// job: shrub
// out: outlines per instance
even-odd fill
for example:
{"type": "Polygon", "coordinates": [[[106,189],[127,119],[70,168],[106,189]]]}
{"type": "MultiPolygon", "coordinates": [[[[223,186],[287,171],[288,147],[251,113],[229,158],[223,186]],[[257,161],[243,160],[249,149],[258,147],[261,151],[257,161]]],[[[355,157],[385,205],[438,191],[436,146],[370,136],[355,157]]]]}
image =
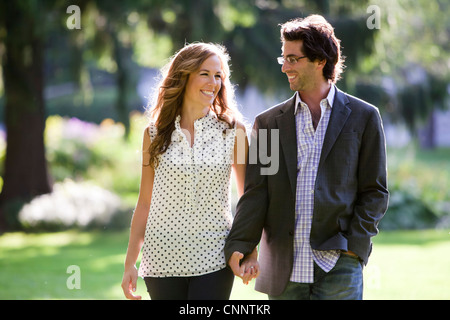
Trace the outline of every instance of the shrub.
{"type": "Polygon", "coordinates": [[[118,194],[122,197],[134,194],[136,199],[139,190],[140,170],[140,153],[142,141],[142,133],[145,127],[146,118],[142,115],[137,113],[132,115],[130,120],[131,130],[129,137],[125,139],[125,129],[123,125],[107,118],[99,125],[82,121],[75,118],[63,118],[59,116],[52,116],[47,119],[45,135],[46,142],[47,158],[51,175],[55,181],[60,182],[67,178],[77,181],[94,181],[99,185],[118,194]]]}
{"type": "Polygon", "coordinates": [[[450,155],[450,148],[441,148],[430,150],[423,150],[412,144],[404,148],[389,148],[388,152],[390,201],[388,211],[380,223],[380,229],[406,229],[445,228],[450,225],[450,164],[448,160],[450,155]]]}
{"type": "Polygon", "coordinates": [[[403,190],[396,189],[391,190],[389,207],[385,215],[379,225],[380,229],[386,230],[405,229],[422,229],[435,227],[439,219],[435,212],[428,207],[421,199],[403,190]]]}
{"type": "Polygon", "coordinates": [[[76,118],[72,118],[68,119],[57,116],[52,116],[47,119],[46,128],[46,139],[47,157],[52,177],[57,181],[62,181],[66,178],[79,179],[83,179],[89,168],[107,166],[111,165],[111,160],[106,155],[96,151],[94,147],[101,137],[102,133],[99,126],[95,124],[82,121],[76,118]]]}
{"type": "Polygon", "coordinates": [[[33,231],[49,230],[53,231],[74,228],[86,229],[97,228],[114,228],[121,227],[129,223],[130,216],[125,213],[128,209],[124,207],[120,198],[111,192],[93,184],[88,182],[76,183],[68,179],[61,183],[56,183],[52,193],[39,196],[23,206],[19,213],[19,221],[26,230],[33,231]]]}

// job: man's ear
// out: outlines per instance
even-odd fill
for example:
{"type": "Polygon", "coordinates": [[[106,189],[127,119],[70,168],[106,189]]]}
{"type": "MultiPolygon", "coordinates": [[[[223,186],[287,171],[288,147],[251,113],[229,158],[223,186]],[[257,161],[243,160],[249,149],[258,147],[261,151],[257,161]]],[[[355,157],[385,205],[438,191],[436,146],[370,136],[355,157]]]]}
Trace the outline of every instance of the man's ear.
{"type": "Polygon", "coordinates": [[[326,64],[327,60],[325,59],[321,60],[316,60],[315,62],[317,63],[317,67],[320,67],[318,68],[323,69],[326,64]]]}

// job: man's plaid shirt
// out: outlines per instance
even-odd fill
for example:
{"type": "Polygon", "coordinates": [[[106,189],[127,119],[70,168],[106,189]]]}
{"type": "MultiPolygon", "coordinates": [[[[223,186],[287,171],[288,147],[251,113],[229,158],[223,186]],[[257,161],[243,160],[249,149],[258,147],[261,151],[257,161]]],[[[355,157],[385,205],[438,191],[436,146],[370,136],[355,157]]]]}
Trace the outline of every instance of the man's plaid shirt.
{"type": "Polygon", "coordinates": [[[330,117],[335,93],[335,88],[332,84],[327,98],[320,101],[321,113],[321,118],[316,130],[314,130],[310,111],[307,105],[301,101],[300,95],[297,92],[295,115],[297,138],[297,172],[296,195],[296,226],[294,238],[294,262],[293,269],[290,280],[294,282],[305,283],[314,283],[314,261],[322,270],[329,272],[335,265],[340,255],[339,251],[321,251],[313,250],[310,245],[310,235],[314,204],[314,194],[315,182],[324,138],[330,117]]]}

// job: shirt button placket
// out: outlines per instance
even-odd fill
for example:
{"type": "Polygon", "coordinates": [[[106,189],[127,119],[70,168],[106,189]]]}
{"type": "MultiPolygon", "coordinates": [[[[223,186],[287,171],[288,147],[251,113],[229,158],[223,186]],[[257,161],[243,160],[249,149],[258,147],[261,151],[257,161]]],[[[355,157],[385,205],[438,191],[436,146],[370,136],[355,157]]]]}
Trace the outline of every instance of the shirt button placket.
{"type": "Polygon", "coordinates": [[[193,153],[192,148],[190,148],[187,144],[186,146],[185,155],[186,171],[186,175],[187,179],[186,184],[187,189],[185,195],[186,193],[185,204],[185,213],[190,214],[192,210],[192,196],[194,191],[193,188],[193,168],[194,164],[193,160],[193,153]]]}

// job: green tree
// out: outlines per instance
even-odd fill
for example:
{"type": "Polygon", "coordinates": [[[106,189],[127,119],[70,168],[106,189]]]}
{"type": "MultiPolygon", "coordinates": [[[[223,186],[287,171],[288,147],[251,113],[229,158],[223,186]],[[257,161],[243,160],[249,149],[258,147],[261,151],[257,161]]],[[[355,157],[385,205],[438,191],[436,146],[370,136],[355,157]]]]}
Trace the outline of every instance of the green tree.
{"type": "Polygon", "coordinates": [[[57,0],[36,1],[26,0],[20,2],[4,1],[0,4],[0,42],[5,48],[2,62],[5,102],[5,120],[8,134],[6,159],[4,169],[4,184],[1,196],[3,201],[15,198],[28,198],[51,191],[51,185],[46,166],[43,139],[45,114],[44,87],[44,58],[60,57],[67,70],[65,80],[70,79],[79,85],[87,99],[91,93],[89,74],[93,64],[116,75],[117,108],[120,119],[126,126],[128,122],[127,105],[129,101],[128,93],[133,85],[137,64],[159,68],[173,52],[179,49],[187,42],[201,41],[223,43],[228,49],[232,59],[233,80],[242,90],[249,84],[257,85],[265,94],[289,89],[275,58],[280,55],[279,24],[293,18],[314,13],[323,13],[336,27],[336,32],[342,40],[349,67],[342,85],[352,88],[357,83],[354,76],[365,56],[373,50],[375,32],[369,32],[365,26],[367,1],[308,1],[256,0],[245,1],[237,0],[146,0],[113,2],[102,0],[79,0],[72,3],[80,7],[82,15],[81,30],[66,30],[66,2],[57,0]],[[65,56],[59,52],[55,54],[55,50],[64,51],[65,56]],[[55,46],[44,49],[50,43],[55,46]]]}
{"type": "MultiPolygon", "coordinates": [[[[43,67],[44,55],[44,37],[46,30],[42,23],[48,5],[52,5],[51,1],[1,1],[0,6],[0,28],[2,36],[0,40],[4,45],[5,51],[2,62],[5,102],[5,115],[7,134],[7,145],[4,169],[4,182],[2,192],[0,196],[1,204],[8,200],[20,198],[28,199],[34,196],[52,191],[46,163],[43,138],[44,126],[44,99],[43,95],[44,81],[43,67]]],[[[0,226],[5,227],[3,220],[0,226]]],[[[4,216],[0,214],[0,219],[4,216]]]]}
{"type": "Polygon", "coordinates": [[[450,2],[443,0],[425,0],[385,1],[379,0],[372,3],[378,5],[381,11],[381,25],[375,41],[375,49],[371,55],[366,56],[362,65],[362,70],[365,75],[369,75],[383,91],[391,97],[385,112],[392,120],[405,123],[415,137],[418,129],[429,119],[435,109],[445,109],[448,104],[448,84],[450,80],[450,44],[449,40],[450,24],[448,17],[450,10],[450,2]]]}
{"type": "MultiPolygon", "coordinates": [[[[45,78],[44,72],[45,62],[45,46],[47,38],[55,24],[58,25],[59,19],[52,18],[52,12],[66,12],[66,4],[62,1],[54,0],[41,1],[25,0],[23,1],[0,1],[0,44],[5,48],[2,57],[1,55],[5,104],[4,109],[5,113],[4,118],[7,134],[5,159],[3,171],[3,186],[0,196],[0,230],[8,229],[7,220],[14,225],[15,216],[7,217],[11,203],[24,202],[38,195],[52,192],[52,183],[48,172],[45,154],[44,138],[45,120],[45,102],[44,98],[45,78]]],[[[83,0],[79,2],[80,6],[84,4],[83,0]]]]}

